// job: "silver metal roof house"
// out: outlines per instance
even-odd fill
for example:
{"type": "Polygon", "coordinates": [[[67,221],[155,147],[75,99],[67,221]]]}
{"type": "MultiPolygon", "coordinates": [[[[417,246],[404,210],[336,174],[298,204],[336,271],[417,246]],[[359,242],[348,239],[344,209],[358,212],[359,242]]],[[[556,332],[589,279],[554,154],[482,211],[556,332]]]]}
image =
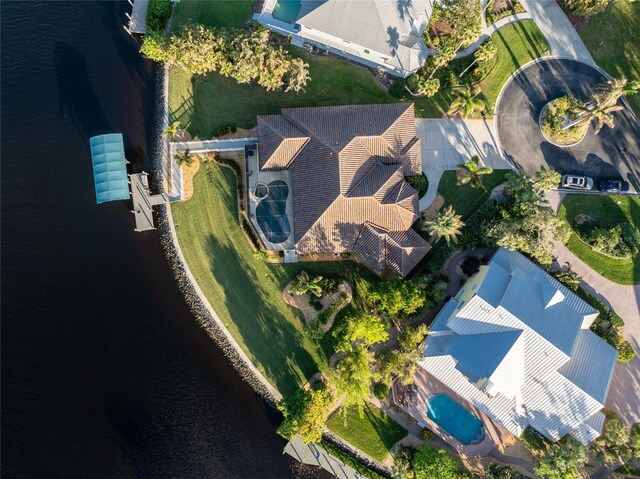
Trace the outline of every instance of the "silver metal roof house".
{"type": "Polygon", "coordinates": [[[515,435],[519,435],[529,425],[554,442],[569,433],[585,445],[600,435],[605,417],[601,410],[604,406],[617,359],[617,351],[588,329],[597,316],[597,311],[521,254],[501,248],[487,265],[482,267],[447,304],[436,319],[425,342],[425,354],[420,367],[515,435]]]}
{"type": "Polygon", "coordinates": [[[281,8],[276,0],[266,0],[261,13],[254,15],[254,19],[260,22],[268,28],[282,34],[291,35],[293,44],[300,46],[307,43],[374,68],[381,69],[395,76],[406,77],[421,67],[427,58],[428,50],[421,36],[427,27],[433,8],[433,0],[300,0],[300,9],[294,17],[283,18],[279,13],[281,8]]]}

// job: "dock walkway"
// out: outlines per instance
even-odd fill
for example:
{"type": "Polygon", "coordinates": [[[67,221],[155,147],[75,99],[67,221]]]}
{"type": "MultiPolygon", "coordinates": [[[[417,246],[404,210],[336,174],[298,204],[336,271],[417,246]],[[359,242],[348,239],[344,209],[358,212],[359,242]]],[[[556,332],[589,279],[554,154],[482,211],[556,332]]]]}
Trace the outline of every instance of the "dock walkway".
{"type": "Polygon", "coordinates": [[[133,6],[128,29],[130,33],[137,34],[146,34],[146,19],[149,0],[130,0],[133,6]]]}
{"type": "Polygon", "coordinates": [[[172,155],[177,151],[183,151],[188,149],[190,153],[224,152],[235,151],[244,151],[245,146],[252,145],[257,143],[257,138],[251,137],[246,138],[218,139],[211,140],[180,142],[171,143],[172,155]]]}
{"type": "Polygon", "coordinates": [[[136,225],[135,231],[140,232],[155,229],[152,206],[167,203],[167,197],[161,194],[151,195],[149,190],[147,173],[130,174],[131,191],[136,225]]]}

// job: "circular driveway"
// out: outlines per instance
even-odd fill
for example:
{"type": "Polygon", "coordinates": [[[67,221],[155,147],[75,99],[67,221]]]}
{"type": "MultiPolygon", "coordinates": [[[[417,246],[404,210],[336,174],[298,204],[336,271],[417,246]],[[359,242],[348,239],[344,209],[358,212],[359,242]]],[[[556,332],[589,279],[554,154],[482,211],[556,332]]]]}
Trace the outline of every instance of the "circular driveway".
{"type": "Polygon", "coordinates": [[[591,177],[596,181],[603,179],[623,179],[629,182],[631,191],[640,192],[640,123],[626,104],[624,110],[614,113],[615,128],[604,127],[597,136],[591,126],[584,140],[574,146],[566,148],[558,147],[545,140],[538,126],[538,118],[544,105],[554,99],[568,94],[584,100],[590,98],[592,87],[606,81],[605,75],[595,68],[574,60],[550,59],[528,65],[518,72],[505,86],[495,110],[497,132],[501,147],[509,159],[529,174],[533,174],[543,166],[553,169],[563,174],[577,174],[591,177]]]}

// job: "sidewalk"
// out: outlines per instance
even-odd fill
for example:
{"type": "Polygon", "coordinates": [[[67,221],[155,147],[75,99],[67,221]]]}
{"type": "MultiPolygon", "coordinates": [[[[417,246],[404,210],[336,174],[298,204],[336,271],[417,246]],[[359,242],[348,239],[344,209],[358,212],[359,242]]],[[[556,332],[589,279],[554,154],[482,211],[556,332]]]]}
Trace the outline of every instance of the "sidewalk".
{"type": "Polygon", "coordinates": [[[555,0],[520,0],[522,4],[540,29],[546,38],[552,55],[560,58],[573,59],[595,66],[596,64],[588,50],[582,41],[579,35],[555,0]]]}

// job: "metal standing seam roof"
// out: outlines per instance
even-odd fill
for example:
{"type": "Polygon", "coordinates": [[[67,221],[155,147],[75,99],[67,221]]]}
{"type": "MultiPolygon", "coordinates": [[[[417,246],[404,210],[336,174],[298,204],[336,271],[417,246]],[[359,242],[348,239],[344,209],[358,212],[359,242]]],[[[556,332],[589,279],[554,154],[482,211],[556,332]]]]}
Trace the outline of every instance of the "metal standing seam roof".
{"type": "Polygon", "coordinates": [[[126,167],[126,162],[122,134],[107,134],[90,138],[90,144],[96,194],[96,200],[98,204],[105,202],[119,200],[127,200],[130,196],[126,167]]]}
{"type": "Polygon", "coordinates": [[[446,318],[441,314],[436,320],[439,333],[425,339],[426,351],[421,367],[515,434],[520,434],[527,423],[554,441],[569,433],[585,444],[597,437],[602,429],[602,418],[598,415],[606,400],[617,357],[614,349],[588,329],[595,310],[519,253],[500,248],[488,265],[489,269],[477,293],[463,305],[452,298],[446,308],[446,318]],[[502,355],[506,374],[503,378],[505,385],[518,383],[515,369],[510,371],[513,361],[503,352],[511,341],[508,331],[514,329],[524,330],[524,372],[518,373],[525,383],[514,393],[521,396],[522,410],[502,393],[489,397],[481,392],[469,379],[468,372],[488,373],[502,355]],[[495,341],[495,345],[488,346],[491,336],[504,337],[504,341],[495,341]],[[445,335],[448,329],[455,333],[455,339],[445,335]]]}
{"type": "Polygon", "coordinates": [[[389,56],[387,63],[412,71],[422,66],[427,56],[427,50],[422,38],[422,34],[426,28],[432,13],[433,0],[391,1],[368,0],[352,1],[330,0],[302,0],[296,23],[308,28],[333,36],[340,41],[339,46],[344,49],[351,43],[389,56]]]}

